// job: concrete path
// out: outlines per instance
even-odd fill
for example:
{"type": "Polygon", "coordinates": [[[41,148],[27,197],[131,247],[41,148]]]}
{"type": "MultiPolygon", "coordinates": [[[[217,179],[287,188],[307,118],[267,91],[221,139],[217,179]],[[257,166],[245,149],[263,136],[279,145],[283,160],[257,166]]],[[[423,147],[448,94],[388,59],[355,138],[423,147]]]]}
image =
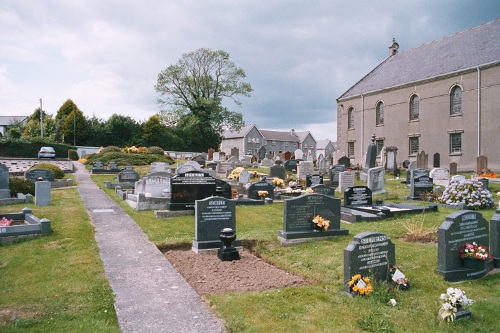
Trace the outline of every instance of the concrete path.
{"type": "Polygon", "coordinates": [[[115,295],[115,306],[120,327],[123,332],[146,332],[201,333],[222,332],[221,325],[203,304],[199,296],[173,267],[163,255],[129,216],[90,179],[89,173],[80,162],[74,162],[75,172],[79,191],[85,206],[92,220],[95,230],[95,235],[106,274],[115,295]]]}

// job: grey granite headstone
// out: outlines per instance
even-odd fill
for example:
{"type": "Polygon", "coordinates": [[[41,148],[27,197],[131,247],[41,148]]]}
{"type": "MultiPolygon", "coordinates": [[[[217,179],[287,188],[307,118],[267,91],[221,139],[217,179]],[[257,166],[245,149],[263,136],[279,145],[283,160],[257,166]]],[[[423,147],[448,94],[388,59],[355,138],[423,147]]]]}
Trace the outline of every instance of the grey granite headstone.
{"type": "Polygon", "coordinates": [[[295,198],[285,200],[284,207],[283,230],[278,231],[278,239],[283,244],[299,242],[317,238],[327,237],[348,234],[348,230],[340,228],[340,199],[320,194],[305,194],[295,198]],[[331,222],[328,230],[319,230],[315,228],[315,224],[311,221],[318,215],[331,222]]]}
{"type": "Polygon", "coordinates": [[[451,181],[464,182],[466,180],[465,176],[461,175],[454,175],[453,177],[452,175],[451,181]]]}
{"type": "Polygon", "coordinates": [[[9,168],[3,164],[1,162],[0,164],[0,199],[6,198],[10,198],[9,179],[9,168]]]}
{"type": "Polygon", "coordinates": [[[309,175],[313,174],[314,170],[314,167],[313,162],[307,161],[300,161],[298,166],[297,169],[297,176],[299,180],[305,180],[307,175],[309,175]]]}
{"type": "Polygon", "coordinates": [[[396,264],[395,253],[395,246],[389,237],[382,233],[371,231],[367,231],[357,234],[354,238],[344,250],[344,284],[346,293],[350,291],[348,284],[353,275],[360,274],[369,278],[381,281],[389,281],[389,267],[396,264]]]}
{"type": "Polygon", "coordinates": [[[327,161],[324,157],[323,154],[320,154],[318,157],[318,161],[317,161],[320,175],[321,174],[323,174],[327,172],[327,161]]]}
{"type": "Polygon", "coordinates": [[[104,163],[103,165],[102,161],[95,161],[93,164],[93,169],[96,170],[104,170],[104,163]]]}
{"type": "Polygon", "coordinates": [[[248,170],[245,169],[241,171],[239,175],[239,183],[244,184],[244,185],[248,183],[249,183],[250,179],[250,175],[248,171],[248,170]]]}
{"type": "Polygon", "coordinates": [[[366,169],[374,168],[376,165],[377,151],[377,147],[375,143],[375,134],[373,134],[372,137],[372,143],[368,146],[364,165],[364,169],[366,169]]]}
{"type": "MultiPolygon", "coordinates": [[[[205,250],[219,249],[222,245],[220,238],[221,230],[225,228],[230,228],[236,231],[236,203],[228,199],[221,197],[215,196],[201,200],[197,200],[195,204],[195,238],[193,241],[192,247],[195,252],[199,252],[205,250]]],[[[241,246],[241,240],[236,240],[233,244],[234,247],[241,246]]]]}
{"type": "Polygon", "coordinates": [[[500,268],[500,208],[497,209],[490,222],[490,252],[493,257],[494,267],[496,268],[500,268]]]}
{"type": "Polygon", "coordinates": [[[257,200],[261,199],[258,194],[258,191],[267,191],[268,193],[267,197],[273,199],[274,199],[274,189],[273,185],[266,181],[259,181],[251,184],[248,189],[248,198],[257,200]]]}
{"type": "Polygon", "coordinates": [[[35,169],[37,168],[26,171],[24,175],[25,179],[29,179],[33,182],[35,182],[39,180],[50,181],[54,181],[54,173],[49,170],[43,169],[35,169]]]}
{"type": "Polygon", "coordinates": [[[476,174],[482,174],[487,172],[488,170],[488,159],[486,156],[482,155],[476,157],[476,174]]]}
{"type": "Polygon", "coordinates": [[[295,157],[295,159],[299,159],[299,160],[303,159],[303,155],[304,155],[303,151],[300,149],[296,149],[294,153],[295,157]]]}
{"type": "Polygon", "coordinates": [[[125,167],[123,170],[118,173],[117,178],[118,182],[131,182],[131,183],[135,182],[139,180],[139,174],[131,167],[125,167]]]}
{"type": "Polygon", "coordinates": [[[49,206],[51,203],[51,192],[50,194],[51,187],[51,183],[48,181],[39,181],[35,183],[35,205],[40,206],[49,206]]]}
{"type": "Polygon", "coordinates": [[[430,172],[429,176],[433,179],[433,181],[434,185],[443,186],[445,187],[449,185],[450,179],[450,174],[447,168],[433,168],[430,172]]]}
{"type": "Polygon", "coordinates": [[[479,178],[476,180],[482,183],[482,188],[486,190],[489,190],[489,179],[487,178],[479,178]]]}
{"type": "Polygon", "coordinates": [[[339,177],[340,173],[345,171],[345,166],[341,164],[337,164],[332,166],[329,171],[330,182],[330,186],[334,188],[335,190],[339,185],[339,177]]]}
{"type": "Polygon", "coordinates": [[[263,166],[270,167],[274,165],[274,161],[273,163],[272,159],[266,157],[261,161],[261,165],[263,166]]]}
{"type": "Polygon", "coordinates": [[[284,166],[280,164],[274,164],[274,165],[270,167],[270,177],[276,177],[284,180],[285,178],[286,171],[284,166]]]}
{"type": "Polygon", "coordinates": [[[267,152],[265,147],[263,146],[261,146],[258,151],[259,160],[263,160],[265,158],[266,154],[266,152],[267,152]]]}
{"type": "Polygon", "coordinates": [[[354,186],[355,181],[355,177],[354,172],[350,171],[344,171],[339,174],[339,185],[337,188],[337,192],[343,193],[349,188],[354,186]]]}
{"type": "Polygon", "coordinates": [[[315,193],[321,194],[334,197],[334,189],[330,187],[323,184],[318,184],[316,185],[312,185],[311,188],[315,193]]]}
{"type": "Polygon", "coordinates": [[[150,166],[150,172],[162,172],[169,171],[169,163],[163,162],[152,162],[150,166]]]}
{"type": "Polygon", "coordinates": [[[323,176],[318,174],[312,174],[310,175],[306,175],[306,187],[310,187],[314,185],[324,184],[323,183],[323,176]]]}
{"type": "Polygon", "coordinates": [[[430,173],[428,169],[415,169],[410,171],[410,198],[414,200],[419,200],[422,194],[427,193],[433,193],[433,181],[429,174],[430,173]]]}
{"type": "Polygon", "coordinates": [[[426,154],[424,150],[421,150],[417,155],[416,161],[418,170],[419,169],[424,169],[428,168],[428,154],[426,154]]]}
{"type": "Polygon", "coordinates": [[[385,168],[383,167],[374,167],[376,168],[372,168],[368,169],[367,176],[367,184],[370,189],[371,189],[373,194],[377,194],[384,193],[386,192],[385,187],[385,168]]]}
{"type": "Polygon", "coordinates": [[[176,173],[177,174],[179,175],[180,174],[193,171],[202,171],[201,165],[197,162],[193,161],[189,161],[177,168],[176,173]]]}
{"type": "Polygon", "coordinates": [[[464,267],[463,261],[460,257],[460,250],[464,248],[466,243],[471,243],[475,242],[479,245],[483,245],[489,248],[489,225],[480,212],[468,210],[461,210],[448,215],[445,220],[438,229],[438,264],[437,271],[443,275],[444,280],[449,281],[457,281],[471,279],[476,279],[484,276],[491,267],[487,265],[482,269],[469,269],[464,267]]]}
{"type": "Polygon", "coordinates": [[[170,197],[171,193],[171,180],[173,175],[168,172],[153,172],[144,177],[140,180],[135,183],[134,194],[145,193],[149,196],[154,197],[170,197]]]}

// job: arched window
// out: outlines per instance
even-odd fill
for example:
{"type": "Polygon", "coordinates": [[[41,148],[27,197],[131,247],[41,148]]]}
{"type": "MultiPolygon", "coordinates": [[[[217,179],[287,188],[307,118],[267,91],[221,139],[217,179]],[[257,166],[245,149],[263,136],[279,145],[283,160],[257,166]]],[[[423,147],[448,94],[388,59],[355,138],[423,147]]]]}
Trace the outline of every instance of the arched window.
{"type": "Polygon", "coordinates": [[[417,95],[413,95],[410,99],[410,121],[413,120],[418,120],[419,118],[419,96],[417,95]]]}
{"type": "Polygon", "coordinates": [[[348,129],[354,129],[354,110],[351,106],[348,110],[348,129]]]}
{"type": "Polygon", "coordinates": [[[384,103],[382,102],[378,102],[376,108],[376,125],[383,125],[384,123],[384,103]]]}
{"type": "Polygon", "coordinates": [[[459,86],[455,86],[451,91],[450,98],[450,115],[455,115],[462,114],[462,90],[459,86]]]}

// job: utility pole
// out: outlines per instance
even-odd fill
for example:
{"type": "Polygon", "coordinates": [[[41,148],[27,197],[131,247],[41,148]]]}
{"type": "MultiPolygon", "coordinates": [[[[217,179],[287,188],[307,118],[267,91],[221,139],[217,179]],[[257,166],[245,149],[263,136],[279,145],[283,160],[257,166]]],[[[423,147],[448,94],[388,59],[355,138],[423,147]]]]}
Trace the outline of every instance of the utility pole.
{"type": "Polygon", "coordinates": [[[74,146],[76,146],[76,111],[73,111],[74,117],[74,146]]]}
{"type": "Polygon", "coordinates": [[[43,119],[42,102],[42,98],[40,98],[40,125],[41,137],[43,140],[43,119]]]}

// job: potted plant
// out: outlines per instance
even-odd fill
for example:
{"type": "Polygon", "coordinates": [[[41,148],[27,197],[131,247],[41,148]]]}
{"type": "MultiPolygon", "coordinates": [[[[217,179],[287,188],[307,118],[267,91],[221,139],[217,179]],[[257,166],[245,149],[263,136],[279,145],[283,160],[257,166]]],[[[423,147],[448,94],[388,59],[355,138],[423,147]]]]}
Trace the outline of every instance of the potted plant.
{"type": "Polygon", "coordinates": [[[485,246],[479,245],[475,242],[471,243],[465,243],[465,247],[462,249],[460,249],[460,256],[464,263],[464,267],[472,269],[480,269],[484,268],[485,263],[487,259],[492,259],[491,255],[485,246]]]}

